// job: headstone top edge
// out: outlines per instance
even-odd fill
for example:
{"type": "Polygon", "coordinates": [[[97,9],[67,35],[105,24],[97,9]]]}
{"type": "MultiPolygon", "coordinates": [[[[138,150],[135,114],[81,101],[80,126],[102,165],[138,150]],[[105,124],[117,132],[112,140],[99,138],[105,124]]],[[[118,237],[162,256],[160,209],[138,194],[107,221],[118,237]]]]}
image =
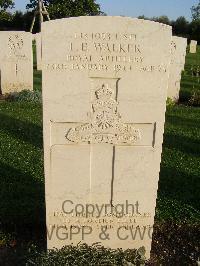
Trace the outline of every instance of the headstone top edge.
{"type": "Polygon", "coordinates": [[[142,19],[135,18],[126,16],[78,16],[80,17],[75,17],[63,18],[54,20],[46,21],[42,23],[42,29],[47,26],[53,24],[57,23],[58,24],[63,22],[64,21],[76,21],[84,19],[88,21],[89,20],[100,20],[105,21],[111,19],[116,19],[121,20],[143,22],[141,23],[146,24],[151,25],[149,24],[156,25],[162,25],[166,27],[164,28],[171,29],[173,28],[169,25],[168,25],[161,23],[153,21],[142,19]]]}
{"type": "Polygon", "coordinates": [[[176,36],[175,35],[171,37],[173,37],[173,39],[183,40],[187,40],[188,39],[184,37],[176,36]]]}

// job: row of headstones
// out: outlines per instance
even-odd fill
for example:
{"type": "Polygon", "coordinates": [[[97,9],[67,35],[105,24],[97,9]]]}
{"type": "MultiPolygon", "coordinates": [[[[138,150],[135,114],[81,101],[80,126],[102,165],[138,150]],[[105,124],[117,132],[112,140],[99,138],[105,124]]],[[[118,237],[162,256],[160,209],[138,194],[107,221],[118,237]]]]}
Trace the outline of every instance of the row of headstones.
{"type": "MultiPolygon", "coordinates": [[[[2,57],[1,76],[1,90],[3,94],[15,91],[28,90],[33,90],[33,70],[32,41],[34,41],[36,45],[37,70],[42,70],[42,42],[40,33],[34,34],[23,32],[1,32],[0,35],[3,52],[1,53],[2,57]]],[[[181,73],[184,69],[186,52],[187,43],[187,39],[178,37],[173,37],[171,52],[172,59],[171,60],[171,67],[169,79],[168,90],[168,97],[177,102],[179,98],[180,85],[181,77],[181,73]]],[[[190,44],[190,53],[196,53],[197,46],[197,42],[192,40],[190,44]]]]}
{"type": "MultiPolygon", "coordinates": [[[[180,81],[180,74],[184,67],[186,48],[187,43],[186,39],[172,37],[172,28],[166,25],[149,21],[129,18],[100,16],[102,17],[85,17],[64,19],[42,23],[43,116],[46,212],[48,236],[48,248],[59,247],[72,243],[76,244],[81,241],[90,244],[101,242],[104,246],[114,248],[137,248],[145,245],[147,259],[150,254],[152,229],[154,220],[163,138],[167,93],[169,81],[169,75],[174,80],[169,82],[174,89],[174,83],[180,81]]],[[[32,36],[27,33],[1,33],[4,38],[0,43],[6,52],[1,62],[1,74],[2,82],[7,75],[8,82],[19,81],[18,77],[31,86],[23,87],[32,89],[32,36]]]]}

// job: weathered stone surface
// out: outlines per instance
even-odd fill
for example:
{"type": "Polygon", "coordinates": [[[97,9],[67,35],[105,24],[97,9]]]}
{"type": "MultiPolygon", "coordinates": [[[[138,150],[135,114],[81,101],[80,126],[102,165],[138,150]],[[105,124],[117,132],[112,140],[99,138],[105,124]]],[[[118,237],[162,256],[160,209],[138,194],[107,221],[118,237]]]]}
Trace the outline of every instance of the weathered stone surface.
{"type": "Polygon", "coordinates": [[[12,92],[18,92],[24,90],[33,90],[33,65],[32,42],[32,35],[31,33],[16,31],[17,32],[11,31],[0,32],[0,57],[1,79],[1,93],[4,94],[12,92]]]}
{"type": "Polygon", "coordinates": [[[137,248],[145,245],[148,258],[150,253],[152,228],[154,220],[160,165],[164,127],[172,35],[171,27],[158,23],[142,20],[120,17],[79,17],[45,22],[42,27],[43,75],[44,141],[46,197],[47,226],[48,230],[48,248],[61,247],[68,244],[82,242],[90,243],[101,242],[104,246],[114,248],[137,248]],[[103,229],[106,225],[109,239],[104,239],[103,229]],[[122,212],[123,206],[118,204],[124,204],[123,217],[116,217],[116,213],[122,212]],[[78,214],[84,206],[84,213],[78,214]],[[70,230],[77,233],[70,236],[70,230]],[[101,214],[97,211],[103,207],[101,214]],[[138,236],[140,229],[142,236],[138,236]],[[73,209],[73,213],[67,213],[73,209]]]}

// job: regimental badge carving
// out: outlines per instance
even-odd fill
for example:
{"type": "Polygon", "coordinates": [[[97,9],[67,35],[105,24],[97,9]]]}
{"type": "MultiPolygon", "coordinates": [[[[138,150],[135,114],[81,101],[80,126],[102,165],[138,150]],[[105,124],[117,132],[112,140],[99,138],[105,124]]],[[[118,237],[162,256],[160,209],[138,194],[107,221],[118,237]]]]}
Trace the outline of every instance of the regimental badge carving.
{"type": "Polygon", "coordinates": [[[10,36],[8,40],[9,54],[10,56],[23,57],[25,56],[23,55],[22,55],[21,51],[24,45],[24,42],[22,38],[17,34],[13,36],[10,36]]]}
{"type": "Polygon", "coordinates": [[[114,92],[107,83],[100,85],[102,86],[95,91],[95,99],[92,103],[91,110],[91,122],[89,123],[82,124],[76,127],[69,129],[66,135],[67,140],[74,143],[89,143],[91,144],[104,143],[116,145],[117,144],[133,144],[141,139],[141,135],[139,129],[134,128],[133,124],[127,124],[123,123],[120,115],[117,109],[118,103],[114,96],[114,92]]]}

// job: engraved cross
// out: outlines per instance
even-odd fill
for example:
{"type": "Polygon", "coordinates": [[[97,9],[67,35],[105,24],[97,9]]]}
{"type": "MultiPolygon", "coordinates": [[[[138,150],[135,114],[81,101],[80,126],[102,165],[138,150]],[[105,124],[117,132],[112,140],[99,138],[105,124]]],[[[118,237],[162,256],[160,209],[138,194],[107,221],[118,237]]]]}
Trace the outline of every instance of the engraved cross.
{"type": "Polygon", "coordinates": [[[88,123],[81,124],[75,127],[69,129],[66,135],[66,139],[71,142],[79,144],[84,143],[91,144],[91,179],[93,179],[96,172],[106,166],[106,162],[103,163],[104,157],[108,158],[107,154],[112,154],[111,166],[110,173],[111,173],[110,180],[110,204],[113,205],[113,191],[115,163],[115,150],[117,145],[134,145],[141,137],[140,130],[135,128],[133,124],[123,123],[120,113],[118,111],[118,104],[117,100],[118,90],[118,83],[119,79],[108,79],[106,82],[100,78],[95,78],[94,80],[97,84],[93,93],[92,97],[90,122],[88,123]],[[101,161],[102,167],[97,165],[97,161],[101,161]],[[97,146],[94,144],[100,144],[97,146]]]}

